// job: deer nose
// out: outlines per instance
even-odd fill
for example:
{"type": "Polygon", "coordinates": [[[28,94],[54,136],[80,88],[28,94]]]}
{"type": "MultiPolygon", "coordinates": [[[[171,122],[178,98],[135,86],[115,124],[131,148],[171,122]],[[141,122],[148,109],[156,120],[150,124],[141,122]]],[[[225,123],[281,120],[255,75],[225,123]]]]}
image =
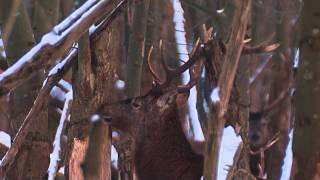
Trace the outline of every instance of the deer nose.
{"type": "Polygon", "coordinates": [[[249,136],[249,137],[251,141],[256,142],[260,139],[259,135],[256,133],[254,133],[249,136]]]}

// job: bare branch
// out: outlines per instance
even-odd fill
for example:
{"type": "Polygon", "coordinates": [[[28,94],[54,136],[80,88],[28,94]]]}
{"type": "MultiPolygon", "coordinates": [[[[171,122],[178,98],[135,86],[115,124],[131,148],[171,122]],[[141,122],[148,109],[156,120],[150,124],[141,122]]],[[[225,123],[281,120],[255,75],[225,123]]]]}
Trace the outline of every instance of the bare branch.
{"type": "MultiPolygon", "coordinates": [[[[38,71],[44,68],[46,69],[52,65],[57,60],[65,55],[73,45],[73,44],[79,40],[83,33],[85,33],[93,23],[100,22],[108,13],[105,9],[117,0],[103,0],[98,2],[93,0],[86,3],[57,26],[55,26],[53,30],[42,38],[42,41],[33,48],[13,65],[0,75],[0,96],[2,96],[14,89],[19,85],[29,79],[38,71]]],[[[123,6],[118,6],[116,12],[115,10],[107,16],[106,21],[101,25],[109,24],[113,20],[115,15],[120,11],[123,6]]],[[[121,4],[126,4],[127,0],[123,0],[121,4]]]]}
{"type": "Polygon", "coordinates": [[[258,151],[254,151],[250,150],[250,154],[254,155],[259,154],[263,152],[269,148],[277,142],[280,138],[280,132],[279,132],[275,134],[268,142],[265,146],[260,148],[258,151]]]}
{"type": "Polygon", "coordinates": [[[72,100],[73,96],[72,91],[70,92],[68,92],[66,96],[67,96],[65,101],[63,110],[60,118],[60,122],[57,129],[54,142],[53,144],[54,148],[52,153],[50,156],[50,164],[48,170],[48,180],[54,180],[58,170],[58,164],[61,158],[60,159],[61,153],[61,140],[62,140],[65,129],[66,121],[69,117],[71,109],[72,100]]]}
{"type": "Polygon", "coordinates": [[[38,114],[42,111],[43,107],[48,103],[48,98],[50,94],[51,89],[57,84],[62,77],[66,74],[73,64],[75,60],[76,51],[74,50],[67,59],[64,60],[64,65],[59,70],[57,73],[52,75],[47,78],[44,85],[40,91],[35,101],[33,106],[24,120],[16,136],[13,141],[12,145],[3,158],[0,165],[0,179],[4,179],[8,170],[9,170],[16,157],[16,156],[20,149],[27,135],[30,131],[36,119],[38,114]]]}

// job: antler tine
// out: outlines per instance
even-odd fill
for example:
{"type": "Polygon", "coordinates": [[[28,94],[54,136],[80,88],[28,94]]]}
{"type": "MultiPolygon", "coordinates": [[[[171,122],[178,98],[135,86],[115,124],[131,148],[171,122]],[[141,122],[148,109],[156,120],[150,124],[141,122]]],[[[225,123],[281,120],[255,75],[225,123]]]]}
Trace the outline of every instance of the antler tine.
{"type": "Polygon", "coordinates": [[[149,52],[148,51],[148,56],[147,61],[149,69],[153,77],[155,82],[159,84],[161,80],[160,79],[160,78],[154,70],[151,65],[151,55],[153,50],[153,46],[151,46],[149,52]]]}
{"type": "Polygon", "coordinates": [[[266,45],[269,44],[271,42],[275,35],[275,33],[272,33],[266,40],[255,46],[251,47],[247,45],[244,45],[242,53],[245,54],[260,53],[264,53],[273,51],[279,47],[280,46],[279,43],[275,43],[270,45],[266,45]]]}
{"type": "Polygon", "coordinates": [[[199,75],[201,70],[202,64],[202,60],[197,61],[195,60],[198,60],[198,57],[195,56],[195,54],[200,44],[200,39],[198,39],[191,53],[191,57],[190,60],[186,63],[184,65],[188,63],[188,62],[192,62],[186,67],[190,69],[189,70],[190,79],[187,85],[178,86],[178,92],[181,93],[189,91],[193,86],[197,84],[199,75]]]}
{"type": "Polygon", "coordinates": [[[200,40],[199,38],[196,42],[194,47],[191,53],[189,60],[177,69],[173,69],[167,66],[167,65],[163,57],[163,54],[162,41],[161,39],[159,44],[160,52],[160,57],[161,63],[166,73],[166,81],[160,84],[159,84],[161,89],[162,89],[168,86],[173,79],[174,78],[179,75],[185,71],[189,68],[190,68],[190,81],[187,85],[179,87],[178,86],[178,91],[180,92],[184,92],[188,90],[197,83],[197,79],[195,73],[190,67],[196,63],[199,58],[200,58],[201,54],[197,52],[200,46],[200,40]]]}
{"type": "Polygon", "coordinates": [[[181,93],[188,92],[191,88],[197,84],[199,77],[199,76],[201,72],[202,65],[202,63],[203,65],[202,60],[200,60],[191,68],[189,68],[189,71],[190,79],[188,83],[189,84],[178,86],[178,92],[181,93]]]}
{"type": "Polygon", "coordinates": [[[244,46],[243,51],[242,50],[243,54],[261,53],[264,53],[273,51],[279,47],[280,46],[279,43],[274,43],[276,44],[266,45],[261,45],[263,44],[256,46],[252,47],[246,46],[244,46]]]}
{"type": "Polygon", "coordinates": [[[176,74],[180,74],[187,70],[190,67],[197,61],[198,57],[196,55],[197,50],[200,46],[200,38],[198,38],[192,51],[191,52],[190,58],[189,59],[186,63],[181,66],[176,70],[175,71],[176,74]]]}

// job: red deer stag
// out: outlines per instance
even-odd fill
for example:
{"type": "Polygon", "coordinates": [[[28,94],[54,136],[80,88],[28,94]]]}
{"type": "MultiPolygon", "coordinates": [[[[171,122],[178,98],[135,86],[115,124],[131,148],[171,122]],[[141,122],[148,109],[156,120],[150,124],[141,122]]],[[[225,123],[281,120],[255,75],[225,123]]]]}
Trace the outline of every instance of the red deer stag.
{"type": "Polygon", "coordinates": [[[202,48],[198,40],[191,54],[189,61],[184,64],[177,69],[173,69],[167,66],[162,56],[162,49],[160,44],[161,55],[160,59],[163,67],[166,73],[166,77],[165,81],[161,81],[159,77],[152,68],[148,61],[150,70],[154,78],[154,82],[153,87],[146,95],[130,99],[125,100],[111,104],[102,105],[97,111],[95,117],[100,117],[121,133],[132,137],[133,141],[133,155],[136,172],[139,180],[200,180],[203,169],[203,156],[195,152],[185,135],[178,116],[178,109],[180,105],[188,99],[189,91],[197,82],[202,63],[202,48]],[[189,68],[190,80],[187,85],[179,86],[172,85],[172,80],[177,77],[189,68]]]}

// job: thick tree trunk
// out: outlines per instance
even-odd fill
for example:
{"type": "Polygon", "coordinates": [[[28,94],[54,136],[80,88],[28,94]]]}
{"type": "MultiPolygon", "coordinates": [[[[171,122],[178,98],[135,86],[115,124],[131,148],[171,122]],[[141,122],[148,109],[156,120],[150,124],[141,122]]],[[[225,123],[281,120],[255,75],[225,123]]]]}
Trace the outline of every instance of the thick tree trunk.
{"type": "MultiPolygon", "coordinates": [[[[115,101],[117,96],[115,96],[116,92],[115,85],[116,78],[115,73],[119,62],[118,58],[121,52],[119,47],[120,41],[118,41],[120,35],[120,31],[117,31],[117,27],[112,26],[104,31],[98,37],[91,39],[90,46],[88,40],[82,39],[78,63],[73,69],[74,104],[72,108],[71,117],[71,125],[68,136],[69,146],[69,158],[66,163],[66,174],[68,179],[83,179],[82,171],[80,167],[84,159],[88,142],[87,136],[90,125],[88,119],[101,104],[115,101]]],[[[110,172],[110,152],[111,146],[108,126],[103,126],[99,135],[102,139],[98,141],[94,142],[99,148],[95,157],[100,159],[99,163],[93,177],[99,179],[108,179],[111,177],[110,172]],[[99,145],[98,143],[103,143],[99,145]]]]}
{"type": "Polygon", "coordinates": [[[320,114],[320,95],[319,97],[320,89],[320,30],[319,11],[320,1],[316,0],[305,0],[302,12],[300,42],[300,58],[295,106],[296,108],[296,113],[294,126],[293,153],[293,163],[291,175],[291,179],[296,180],[306,179],[315,180],[320,179],[320,171],[319,167],[320,159],[320,143],[319,139],[320,133],[320,126],[319,122],[320,114]]]}

